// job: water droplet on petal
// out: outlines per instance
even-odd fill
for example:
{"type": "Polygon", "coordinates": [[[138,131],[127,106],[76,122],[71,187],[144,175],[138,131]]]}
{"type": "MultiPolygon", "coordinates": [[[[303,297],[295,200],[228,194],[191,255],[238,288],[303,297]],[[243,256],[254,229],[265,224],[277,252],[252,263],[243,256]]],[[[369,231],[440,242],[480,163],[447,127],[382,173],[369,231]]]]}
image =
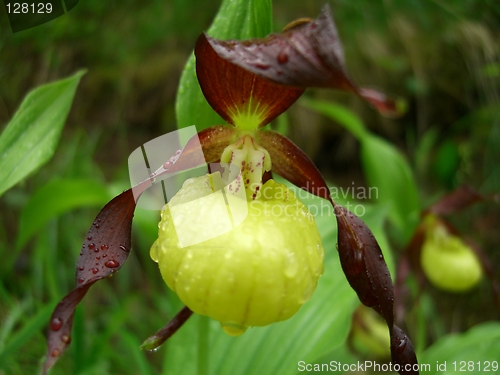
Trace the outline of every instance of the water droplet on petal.
{"type": "Polygon", "coordinates": [[[238,336],[242,334],[246,331],[247,327],[238,324],[232,323],[221,323],[222,328],[224,332],[231,336],[238,336]]]}
{"type": "Polygon", "coordinates": [[[128,250],[124,245],[120,245],[119,247],[122,251],[129,252],[129,248],[128,250]]]}
{"type": "Polygon", "coordinates": [[[97,274],[99,270],[96,268],[92,268],[92,270],[91,270],[93,274],[97,274]]]}
{"type": "Polygon", "coordinates": [[[100,246],[101,250],[105,251],[106,250],[108,249],[108,246],[104,244],[100,246]]]}
{"type": "Polygon", "coordinates": [[[89,249],[92,250],[95,248],[95,244],[94,243],[90,243],[88,246],[89,249]]]}
{"type": "Polygon", "coordinates": [[[298,270],[298,262],[296,256],[293,252],[289,252],[291,253],[288,253],[285,262],[284,272],[286,277],[291,278],[292,278],[297,274],[298,270]]]}
{"type": "Polygon", "coordinates": [[[93,239],[92,238],[91,236],[87,236],[87,240],[89,241],[93,239]]]}
{"type": "Polygon", "coordinates": [[[279,64],[283,64],[287,62],[288,62],[288,54],[284,51],[283,51],[279,53],[277,57],[277,60],[279,64]]]}
{"type": "Polygon", "coordinates": [[[302,295],[299,299],[299,303],[302,304],[303,304],[309,300],[314,292],[315,288],[315,286],[310,284],[304,291],[302,295]]]}
{"type": "Polygon", "coordinates": [[[396,348],[399,353],[402,353],[404,350],[407,344],[407,340],[406,335],[403,339],[402,338],[396,348]]]}
{"type": "Polygon", "coordinates": [[[151,258],[154,262],[158,262],[158,248],[156,244],[157,243],[154,243],[150,250],[150,256],[151,258]]]}
{"type": "Polygon", "coordinates": [[[69,344],[71,342],[71,338],[70,336],[65,334],[66,335],[62,335],[61,339],[64,343],[69,344]]]}
{"type": "Polygon", "coordinates": [[[56,349],[54,349],[53,351],[52,349],[51,356],[53,357],[57,357],[61,354],[60,350],[56,349]]]}
{"type": "Polygon", "coordinates": [[[84,267],[82,266],[81,266],[77,269],[80,271],[84,271],[84,267]]]}
{"type": "Polygon", "coordinates": [[[63,324],[63,323],[62,319],[58,318],[53,318],[50,324],[50,326],[53,331],[57,331],[61,329],[63,324]]]}
{"type": "Polygon", "coordinates": [[[261,70],[265,70],[269,69],[270,66],[267,64],[262,63],[258,62],[253,64],[252,65],[256,68],[261,70]]]}
{"type": "Polygon", "coordinates": [[[110,260],[108,261],[104,264],[104,265],[109,268],[115,268],[119,267],[119,262],[118,262],[114,260],[110,260]]]}
{"type": "Polygon", "coordinates": [[[168,161],[163,164],[163,168],[167,170],[171,167],[172,163],[169,161],[168,161]]]}
{"type": "Polygon", "coordinates": [[[362,264],[363,262],[363,251],[358,249],[355,249],[353,254],[354,260],[357,264],[362,264]]]}
{"type": "Polygon", "coordinates": [[[77,282],[81,284],[82,283],[86,280],[83,278],[78,278],[77,282]]]}

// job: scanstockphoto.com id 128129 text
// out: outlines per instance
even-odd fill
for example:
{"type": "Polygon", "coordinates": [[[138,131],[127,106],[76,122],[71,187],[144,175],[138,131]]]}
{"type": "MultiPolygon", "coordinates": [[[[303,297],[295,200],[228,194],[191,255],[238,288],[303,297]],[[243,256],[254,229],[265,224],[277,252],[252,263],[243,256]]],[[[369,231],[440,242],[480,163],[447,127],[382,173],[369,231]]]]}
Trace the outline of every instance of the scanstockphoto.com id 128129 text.
{"type": "Polygon", "coordinates": [[[437,361],[433,363],[407,364],[403,365],[397,364],[391,362],[387,363],[380,363],[368,360],[364,361],[358,361],[354,363],[344,363],[333,360],[327,363],[308,363],[300,360],[297,364],[297,370],[300,372],[358,372],[367,372],[365,371],[386,373],[387,372],[403,372],[418,371],[421,373],[427,372],[454,373],[467,373],[474,374],[485,373],[487,374],[492,373],[496,374],[499,368],[499,361],[495,360],[470,361],[437,361]]]}
{"type": "Polygon", "coordinates": [[[308,363],[304,361],[299,361],[297,364],[297,370],[300,372],[337,372],[341,373],[348,372],[359,372],[363,373],[367,371],[384,373],[391,372],[405,372],[418,371],[422,372],[431,371],[432,365],[423,363],[421,364],[408,364],[402,365],[390,362],[388,363],[379,363],[375,361],[359,361],[352,363],[344,363],[333,360],[327,363],[308,363]]]}

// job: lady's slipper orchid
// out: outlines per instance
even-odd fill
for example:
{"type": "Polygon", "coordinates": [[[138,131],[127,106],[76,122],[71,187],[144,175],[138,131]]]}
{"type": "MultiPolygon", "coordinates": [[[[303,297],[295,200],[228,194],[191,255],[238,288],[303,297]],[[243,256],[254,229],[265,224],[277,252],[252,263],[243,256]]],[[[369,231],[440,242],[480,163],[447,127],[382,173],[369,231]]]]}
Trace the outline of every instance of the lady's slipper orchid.
{"type": "MultiPolygon", "coordinates": [[[[487,256],[478,245],[465,239],[446,218],[446,216],[457,215],[470,206],[488,200],[494,200],[494,197],[484,196],[467,186],[461,186],[452,192],[442,197],[421,213],[421,220],[405,252],[409,262],[416,274],[420,276],[421,286],[426,278],[431,284],[441,290],[455,293],[466,292],[478,284],[484,276],[490,279],[494,299],[498,301],[498,286],[493,274],[494,273],[487,256]]],[[[403,256],[401,262],[406,261],[403,256]]],[[[404,271],[399,274],[404,276],[404,271]]]]}
{"type": "MultiPolygon", "coordinates": [[[[277,173],[297,186],[331,202],[335,210],[338,227],[338,249],[343,269],[350,284],[357,293],[361,302],[377,311],[387,323],[391,338],[391,351],[393,363],[401,365],[417,363],[412,344],[402,330],[394,324],[392,282],[381,251],[372,233],[363,222],[331,199],[328,187],[320,173],[306,154],[283,135],[263,128],[296,101],[307,87],[326,87],[352,91],[367,100],[382,112],[390,114],[397,112],[396,105],[375,91],[357,88],[346,76],[341,45],[328,8],[324,7],[319,18],[263,39],[238,42],[216,40],[201,34],[195,48],[197,76],[204,95],[211,106],[228,124],[215,126],[201,131],[172,162],[167,163],[154,174],[159,176],[205,163],[219,162],[238,166],[241,172],[227,187],[227,192],[244,189],[249,215],[230,232],[194,245],[180,247],[178,233],[174,230],[171,204],[163,210],[158,239],[151,249],[151,255],[158,263],[164,279],[187,305],[167,326],[145,342],[142,347],[150,349],[157,347],[176,331],[194,311],[221,321],[226,332],[240,335],[247,326],[264,325],[291,317],[313,292],[322,270],[323,249],[312,216],[287,187],[273,181],[271,173],[277,173]],[[280,214],[266,216],[261,211],[266,207],[280,207],[280,214]],[[205,162],[194,151],[195,143],[202,146],[205,162]]],[[[68,345],[74,310],[92,284],[118,270],[126,259],[130,248],[130,229],[137,196],[151,185],[153,181],[147,180],[130,190],[126,191],[108,203],[98,215],[85,240],[77,267],[77,287],[61,301],[53,313],[48,340],[49,349],[45,369],[45,373],[68,345]]],[[[215,181],[221,176],[217,172],[188,182],[170,202],[182,204],[215,191],[215,181]]],[[[231,194],[226,194],[227,204],[231,203],[231,194]]]]}
{"type": "Polygon", "coordinates": [[[459,237],[451,233],[442,221],[435,216],[431,214],[424,219],[425,232],[425,239],[421,251],[421,264],[423,272],[433,285],[441,289],[452,292],[460,292],[469,290],[478,284],[482,276],[482,266],[477,256],[471,248],[459,237]]]}
{"type": "Polygon", "coordinates": [[[208,211],[214,221],[224,218],[229,205],[234,218],[242,200],[227,193],[226,199],[240,201],[235,204],[217,204],[218,196],[214,194],[214,175],[207,175],[194,179],[187,180],[183,187],[162,210],[162,219],[159,226],[159,237],[151,249],[151,257],[158,262],[163,277],[168,285],[192,311],[220,321],[225,332],[231,335],[241,335],[248,326],[262,326],[290,318],[310,297],[323,270],[323,249],[313,216],[287,187],[272,180],[265,182],[255,199],[251,197],[247,207],[241,208],[246,214],[245,219],[231,230],[202,242],[188,246],[180,246],[177,232],[169,207],[182,207],[181,215],[191,229],[187,234],[193,236],[198,235],[190,221],[208,211]],[[205,198],[192,201],[197,196],[205,198]],[[182,201],[190,202],[187,206],[182,201]]]}

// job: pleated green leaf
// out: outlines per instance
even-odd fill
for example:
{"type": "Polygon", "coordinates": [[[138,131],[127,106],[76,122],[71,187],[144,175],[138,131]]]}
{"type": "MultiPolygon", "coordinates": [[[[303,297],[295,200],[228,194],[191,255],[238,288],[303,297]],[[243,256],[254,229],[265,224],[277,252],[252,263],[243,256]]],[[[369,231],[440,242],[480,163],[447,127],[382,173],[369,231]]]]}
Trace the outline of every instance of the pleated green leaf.
{"type": "Polygon", "coordinates": [[[477,325],[466,332],[461,334],[451,334],[443,337],[427,349],[419,357],[420,364],[429,364],[431,368],[424,373],[430,375],[468,373],[481,374],[485,373],[492,374],[500,374],[500,324],[497,320],[477,325]],[[436,365],[440,365],[439,369],[436,365]]]}
{"type": "Polygon", "coordinates": [[[0,136],[0,196],[7,190],[16,184],[48,161],[53,155],[59,140],[61,132],[69,112],[78,83],[85,72],[79,71],[71,77],[41,86],[33,90],[28,94],[10,122],[0,136]]]}
{"type": "Polygon", "coordinates": [[[403,156],[395,147],[385,140],[375,135],[367,134],[361,139],[361,158],[364,171],[370,187],[376,187],[378,191],[377,202],[385,204],[389,206],[389,218],[393,225],[397,228],[403,242],[407,242],[412,234],[419,219],[420,205],[416,183],[412,172],[407,162],[403,156]]]}
{"type": "Polygon", "coordinates": [[[20,228],[17,243],[18,248],[23,247],[29,239],[47,223],[51,219],[79,207],[104,205],[111,197],[104,185],[94,180],[86,179],[75,179],[71,180],[53,180],[43,186],[33,194],[21,213],[20,228]]]}

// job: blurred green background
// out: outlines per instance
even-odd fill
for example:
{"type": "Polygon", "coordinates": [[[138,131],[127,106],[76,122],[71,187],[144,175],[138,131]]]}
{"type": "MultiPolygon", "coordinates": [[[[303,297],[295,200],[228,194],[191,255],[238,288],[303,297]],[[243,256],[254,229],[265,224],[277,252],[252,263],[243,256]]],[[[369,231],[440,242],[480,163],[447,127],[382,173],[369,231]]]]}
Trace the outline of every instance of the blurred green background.
{"type": "MultiPolygon", "coordinates": [[[[79,85],[55,155],[45,166],[1,196],[0,204],[0,374],[36,374],[45,353],[44,330],[53,307],[74,284],[74,265],[85,234],[101,206],[128,186],[127,156],[144,142],[176,129],[175,99],[180,76],[198,35],[209,27],[221,3],[200,0],[116,1],[82,0],[70,13],[46,24],[13,35],[4,8],[0,5],[0,130],[6,126],[29,91],[42,84],[68,76],[81,69],[89,69],[79,85]],[[61,184],[66,184],[56,198],[71,201],[64,210],[40,205],[26,213],[27,204],[39,194],[41,202],[49,196],[42,193],[61,184]],[[20,247],[19,240],[20,227],[46,214],[48,220],[20,247]],[[67,195],[73,190],[87,198],[77,201],[67,195]]],[[[343,42],[349,75],[361,86],[373,87],[408,102],[408,112],[399,119],[385,119],[355,96],[324,90],[308,90],[307,97],[339,103],[357,114],[369,130],[388,140],[405,154],[416,179],[423,208],[445,193],[465,183],[488,195],[500,193],[500,3],[492,0],[374,1],[329,0],[343,42]]],[[[157,233],[157,213],[138,211],[134,222],[134,250],[128,263],[116,276],[92,289],[77,312],[72,346],[54,369],[53,374],[176,374],[165,359],[166,347],[155,353],[142,353],[137,345],[167,322],[179,304],[166,298],[168,291],[148,253],[157,233]]],[[[356,138],[339,124],[297,102],[273,127],[279,127],[312,158],[328,180],[339,186],[366,186],[356,138]]],[[[428,286],[416,307],[410,305],[418,293],[409,298],[409,333],[424,339],[416,345],[422,350],[447,333],[462,332],[480,323],[500,319],[488,281],[483,281],[479,287],[463,295],[447,294],[428,286]]],[[[494,271],[500,267],[499,205],[489,201],[449,219],[463,233],[482,246],[489,257],[494,271]]],[[[274,31],[278,31],[293,19],[316,16],[325,1],[273,1],[274,31]]],[[[346,361],[355,358],[345,344],[335,349],[346,361]]],[[[396,238],[392,244],[396,254],[404,245],[396,238]]]]}

